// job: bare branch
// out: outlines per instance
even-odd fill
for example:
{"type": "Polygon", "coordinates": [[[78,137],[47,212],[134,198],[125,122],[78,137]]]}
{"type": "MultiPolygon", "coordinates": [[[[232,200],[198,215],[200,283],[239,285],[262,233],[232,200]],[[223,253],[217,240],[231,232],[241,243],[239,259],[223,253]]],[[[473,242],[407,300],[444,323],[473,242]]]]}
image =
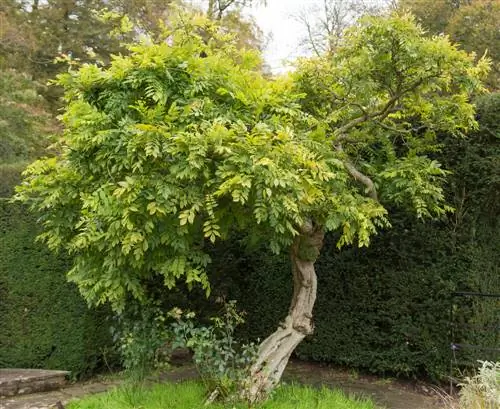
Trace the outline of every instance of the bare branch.
{"type": "Polygon", "coordinates": [[[334,130],[333,134],[336,140],[344,140],[347,132],[356,126],[362,123],[370,120],[377,119],[379,124],[390,114],[398,111],[402,108],[396,106],[396,103],[406,94],[413,91],[425,82],[430,79],[439,77],[440,73],[436,73],[425,78],[421,78],[413,84],[394,94],[391,92],[393,95],[381,110],[373,113],[364,112],[362,115],[355,118],[345,124],[334,130]]]}

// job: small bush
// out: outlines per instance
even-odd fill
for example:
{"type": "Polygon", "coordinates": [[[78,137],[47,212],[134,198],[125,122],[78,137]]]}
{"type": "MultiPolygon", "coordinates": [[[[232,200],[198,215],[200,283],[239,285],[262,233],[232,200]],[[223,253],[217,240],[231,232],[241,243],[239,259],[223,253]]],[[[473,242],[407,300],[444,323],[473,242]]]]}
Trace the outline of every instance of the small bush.
{"type": "Polygon", "coordinates": [[[209,400],[220,398],[225,401],[233,401],[239,398],[239,391],[247,378],[249,369],[257,354],[257,347],[254,343],[246,344],[240,344],[235,337],[235,328],[243,322],[243,316],[237,312],[235,301],[224,304],[222,316],[212,318],[212,325],[206,326],[197,325],[193,320],[195,314],[189,313],[182,315],[182,310],[174,309],[170,314],[178,321],[172,325],[172,336],[173,342],[172,347],[187,347],[193,351],[193,360],[197,367],[207,391],[211,393],[209,400]]]}
{"type": "Polygon", "coordinates": [[[124,314],[117,316],[118,324],[117,329],[114,334],[115,342],[117,342],[122,361],[123,366],[129,374],[132,379],[136,381],[142,381],[152,370],[166,366],[167,360],[164,353],[169,336],[165,315],[159,305],[153,301],[142,305],[135,303],[131,303],[124,314]]]}
{"type": "Polygon", "coordinates": [[[495,409],[500,408],[500,362],[495,363],[487,361],[481,361],[481,366],[478,372],[475,376],[465,378],[464,382],[460,384],[461,388],[460,393],[460,409],[495,409]]]}

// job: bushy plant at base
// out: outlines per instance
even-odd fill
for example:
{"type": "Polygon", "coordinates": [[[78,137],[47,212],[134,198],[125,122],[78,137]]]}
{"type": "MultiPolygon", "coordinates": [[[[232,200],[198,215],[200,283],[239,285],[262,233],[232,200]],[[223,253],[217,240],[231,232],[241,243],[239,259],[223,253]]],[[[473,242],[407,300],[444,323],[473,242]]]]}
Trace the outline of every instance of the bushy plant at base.
{"type": "Polygon", "coordinates": [[[160,307],[158,302],[151,302],[141,305],[131,303],[124,313],[117,315],[117,327],[113,328],[115,341],[117,344],[121,357],[123,366],[134,381],[141,381],[155,369],[165,368],[168,364],[167,350],[166,347],[169,338],[169,334],[165,315],[160,307]]]}
{"type": "Polygon", "coordinates": [[[242,344],[235,338],[235,330],[237,326],[243,323],[243,317],[236,309],[234,300],[224,304],[222,315],[211,318],[212,324],[207,326],[196,324],[193,320],[195,314],[190,312],[183,314],[180,309],[173,309],[169,314],[178,321],[171,326],[172,348],[181,347],[187,347],[193,351],[193,360],[197,367],[207,391],[211,393],[208,399],[208,403],[219,398],[225,401],[237,401],[240,397],[240,392],[248,376],[249,369],[257,355],[257,345],[252,343],[242,344]]]}

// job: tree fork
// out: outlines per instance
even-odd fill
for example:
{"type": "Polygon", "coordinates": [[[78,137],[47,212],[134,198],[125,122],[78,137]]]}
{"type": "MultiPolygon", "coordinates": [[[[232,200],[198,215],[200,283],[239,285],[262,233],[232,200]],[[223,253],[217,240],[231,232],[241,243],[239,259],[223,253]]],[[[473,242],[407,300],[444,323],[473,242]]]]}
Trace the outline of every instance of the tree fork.
{"type": "Polygon", "coordinates": [[[250,369],[250,373],[244,394],[245,399],[252,403],[266,398],[269,393],[279,382],[291,355],[300,342],[308,335],[312,334],[314,329],[312,318],[312,314],[317,292],[317,280],[314,265],[322,246],[324,235],[323,230],[314,227],[311,221],[302,226],[300,235],[296,237],[291,248],[291,254],[293,281],[294,285],[293,294],[288,314],[284,321],[279,325],[278,329],[261,343],[256,361],[250,369]]]}

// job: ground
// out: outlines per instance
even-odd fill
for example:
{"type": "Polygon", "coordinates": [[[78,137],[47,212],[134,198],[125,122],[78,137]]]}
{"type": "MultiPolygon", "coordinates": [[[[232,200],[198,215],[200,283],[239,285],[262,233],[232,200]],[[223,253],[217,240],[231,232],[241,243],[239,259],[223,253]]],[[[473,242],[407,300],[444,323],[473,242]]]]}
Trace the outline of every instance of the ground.
{"type": "MultiPolygon", "coordinates": [[[[432,387],[423,384],[407,383],[371,376],[361,376],[354,372],[334,368],[317,364],[298,361],[292,361],[285,372],[284,382],[301,382],[318,386],[323,385],[344,390],[347,393],[370,398],[383,408],[390,409],[439,409],[441,406],[436,395],[432,393],[432,387]]],[[[0,399],[0,409],[40,409],[57,408],[57,402],[65,403],[70,400],[90,394],[102,392],[117,385],[120,381],[113,377],[77,383],[58,391],[31,395],[20,396],[15,398],[0,399]]],[[[196,370],[192,366],[186,365],[161,374],[153,381],[167,382],[180,381],[198,376],[196,370]]]]}

